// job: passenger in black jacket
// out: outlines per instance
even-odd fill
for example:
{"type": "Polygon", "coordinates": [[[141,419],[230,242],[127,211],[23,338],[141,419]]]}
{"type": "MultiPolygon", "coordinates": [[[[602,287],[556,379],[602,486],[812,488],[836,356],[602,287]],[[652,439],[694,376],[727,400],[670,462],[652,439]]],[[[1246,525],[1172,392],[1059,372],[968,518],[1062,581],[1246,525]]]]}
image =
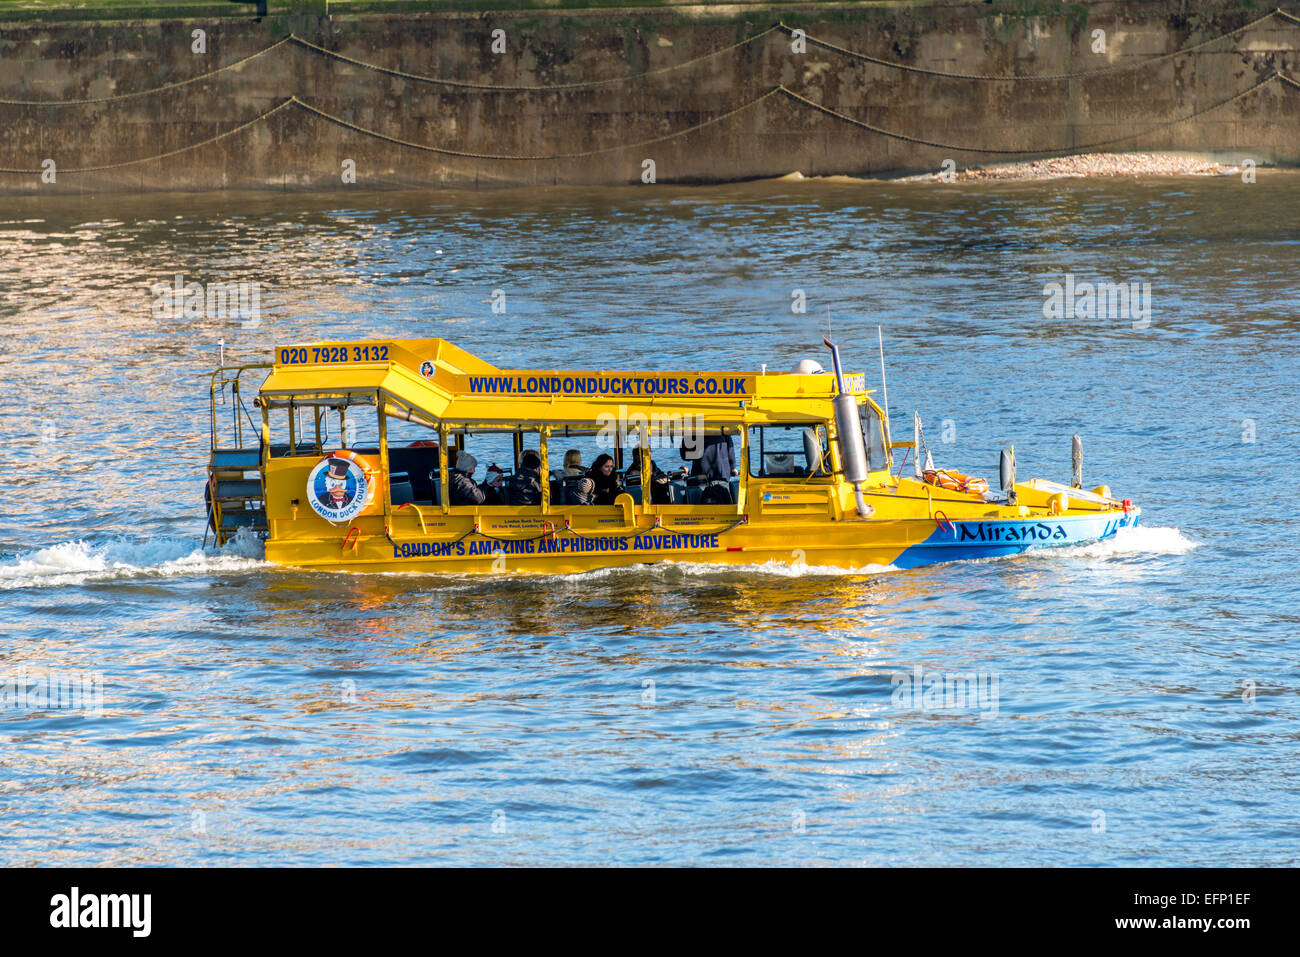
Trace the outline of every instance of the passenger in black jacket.
{"type": "MultiPolygon", "coordinates": [[[[651,459],[650,464],[651,490],[650,499],[653,504],[673,504],[673,490],[668,476],[651,459]]],[[[630,486],[639,486],[641,482],[641,464],[640,457],[641,451],[639,447],[633,450],[632,460],[626,472],[625,477],[626,484],[630,486]]]]}
{"type": "Polygon", "coordinates": [[[705,435],[702,449],[691,453],[684,445],[681,452],[682,458],[692,462],[691,476],[703,482],[700,504],[733,504],[730,487],[730,478],[737,473],[735,450],[730,435],[722,433],[717,435],[705,435]]]}
{"type": "Polygon", "coordinates": [[[542,498],[541,457],[535,450],[525,450],[520,457],[519,467],[508,481],[506,488],[506,504],[513,506],[535,506],[541,504],[542,498]]]}
{"type": "Polygon", "coordinates": [[[703,448],[693,452],[683,446],[681,453],[683,459],[692,462],[690,474],[694,477],[701,477],[709,481],[729,482],[730,478],[736,474],[736,459],[734,446],[730,435],[724,434],[703,436],[703,448]]]}
{"type": "Polygon", "coordinates": [[[499,494],[497,488],[499,477],[493,484],[479,484],[473,480],[473,473],[477,465],[476,457],[465,451],[460,451],[455,460],[455,467],[451,469],[449,474],[450,502],[453,506],[493,504],[499,504],[499,494]]]}
{"type": "Polygon", "coordinates": [[[594,485],[593,504],[600,505],[613,505],[616,497],[624,491],[622,480],[616,470],[613,457],[608,454],[601,454],[594,462],[588,474],[594,485]]]}

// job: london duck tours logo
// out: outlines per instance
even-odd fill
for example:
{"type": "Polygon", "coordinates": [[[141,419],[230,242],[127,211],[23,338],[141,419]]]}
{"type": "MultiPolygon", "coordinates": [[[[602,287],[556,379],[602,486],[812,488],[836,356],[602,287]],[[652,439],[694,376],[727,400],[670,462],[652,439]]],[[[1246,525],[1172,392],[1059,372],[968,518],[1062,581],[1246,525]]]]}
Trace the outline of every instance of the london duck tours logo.
{"type": "Polygon", "coordinates": [[[317,514],[331,522],[349,522],[360,514],[370,502],[373,494],[373,471],[357,453],[338,451],[324,457],[313,469],[308,478],[307,487],[309,503],[317,514]]]}

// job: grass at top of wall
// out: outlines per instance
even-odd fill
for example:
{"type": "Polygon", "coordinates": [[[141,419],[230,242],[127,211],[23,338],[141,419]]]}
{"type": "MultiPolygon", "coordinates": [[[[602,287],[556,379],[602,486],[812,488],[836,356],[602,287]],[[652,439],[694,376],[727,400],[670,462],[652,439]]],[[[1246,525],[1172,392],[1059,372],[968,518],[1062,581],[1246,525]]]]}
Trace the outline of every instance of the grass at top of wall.
{"type": "Polygon", "coordinates": [[[105,20],[173,18],[203,16],[214,17],[234,17],[255,16],[255,5],[218,0],[167,0],[163,2],[151,2],[147,0],[45,0],[0,0],[0,21],[51,22],[75,20],[105,20]]]}
{"type": "MultiPolygon", "coordinates": [[[[792,0],[786,3],[756,3],[750,0],[579,0],[267,0],[268,15],[282,16],[291,14],[332,15],[435,12],[454,13],[545,11],[581,11],[609,9],[666,9],[689,5],[696,8],[690,19],[700,20],[701,8],[716,8],[721,15],[729,7],[742,6],[751,7],[768,6],[777,11],[813,7],[847,12],[856,9],[882,9],[930,5],[934,0],[792,0]]],[[[0,22],[37,22],[142,19],[251,18],[258,16],[255,0],[0,0],[0,22]]],[[[984,5],[987,0],[964,0],[968,3],[984,5]]]]}

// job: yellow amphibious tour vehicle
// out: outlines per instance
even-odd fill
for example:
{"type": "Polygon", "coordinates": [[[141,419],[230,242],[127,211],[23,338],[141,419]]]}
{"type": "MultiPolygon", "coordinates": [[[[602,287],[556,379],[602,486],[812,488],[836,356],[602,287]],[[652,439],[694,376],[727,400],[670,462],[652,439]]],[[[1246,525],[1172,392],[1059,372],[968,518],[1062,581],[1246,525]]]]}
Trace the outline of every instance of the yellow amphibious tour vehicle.
{"type": "Polygon", "coordinates": [[[863,375],[843,374],[837,347],[828,339],[834,371],[806,359],[790,374],[711,372],[524,371],[499,369],[442,339],[310,343],[276,348],[273,363],[220,368],[212,375],[208,519],[219,546],[245,528],[264,537],[267,560],[298,567],[381,572],[571,572],[668,560],[725,564],[786,563],[856,568],[909,567],[1099,540],[1138,523],[1139,509],[1103,487],[1081,490],[1081,452],[1075,436],[1074,488],[1043,480],[1015,481],[1013,449],[1003,453],[1000,495],[982,481],[932,467],[917,418],[912,442],[894,442],[863,375]],[[242,375],[270,368],[249,408],[240,392],[242,375]],[[595,493],[587,471],[595,460],[603,465],[595,493]],[[480,482],[476,459],[499,478],[480,482]],[[217,427],[228,403],[231,428],[217,427]]]}

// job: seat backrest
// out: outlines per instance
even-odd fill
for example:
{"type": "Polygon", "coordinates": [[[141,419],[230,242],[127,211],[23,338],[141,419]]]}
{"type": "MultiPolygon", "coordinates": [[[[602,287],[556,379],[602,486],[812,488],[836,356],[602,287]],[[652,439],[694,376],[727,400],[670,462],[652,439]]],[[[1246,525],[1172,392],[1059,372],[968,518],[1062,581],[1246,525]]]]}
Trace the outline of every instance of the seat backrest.
{"type": "Polygon", "coordinates": [[[390,473],[390,491],[392,506],[414,502],[414,493],[412,484],[405,473],[390,473]]]}
{"type": "Polygon", "coordinates": [[[586,476],[567,476],[552,485],[554,489],[558,485],[559,493],[553,493],[552,504],[573,505],[581,504],[575,497],[579,482],[586,476]]]}
{"type": "Polygon", "coordinates": [[[513,506],[523,506],[540,504],[540,486],[536,477],[523,471],[511,475],[504,484],[504,497],[507,504],[513,506]]]}
{"type": "Polygon", "coordinates": [[[731,493],[728,485],[715,484],[711,484],[700,489],[700,504],[717,505],[732,505],[735,500],[731,493]]]}
{"type": "Polygon", "coordinates": [[[438,448],[434,446],[413,447],[405,446],[389,447],[389,465],[390,473],[405,472],[409,475],[415,498],[421,501],[434,499],[435,494],[431,486],[436,483],[439,466],[438,448]],[[434,473],[434,480],[430,481],[430,472],[434,473]]]}

